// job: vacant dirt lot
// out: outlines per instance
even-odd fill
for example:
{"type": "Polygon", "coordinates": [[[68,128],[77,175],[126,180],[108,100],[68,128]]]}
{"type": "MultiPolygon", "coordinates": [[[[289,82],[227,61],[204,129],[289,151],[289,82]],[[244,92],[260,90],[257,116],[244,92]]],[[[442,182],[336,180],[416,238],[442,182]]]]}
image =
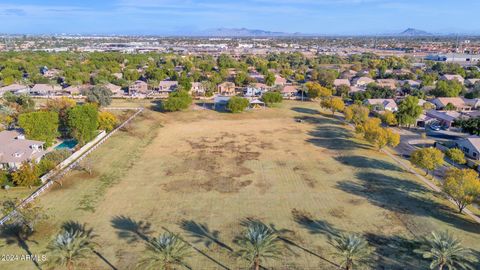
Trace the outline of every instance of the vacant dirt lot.
{"type": "MultiPolygon", "coordinates": [[[[43,253],[47,243],[65,221],[75,220],[93,227],[102,246],[99,250],[104,259],[119,269],[133,269],[143,250],[145,236],[156,236],[166,230],[178,232],[195,247],[188,262],[192,269],[237,269],[246,265],[232,255],[238,247],[234,240],[248,222],[257,221],[272,225],[281,233],[287,248],[282,260],[268,263],[269,269],[335,269],[336,260],[327,241],[329,235],[342,231],[364,233],[376,250],[370,269],[424,269],[428,266],[411,251],[417,246],[415,240],[433,230],[450,230],[463,240],[466,246],[479,248],[480,228],[466,217],[454,213],[454,209],[441,197],[429,191],[411,175],[405,172],[390,159],[359,140],[339,121],[318,111],[318,105],[311,103],[289,102],[278,108],[233,115],[201,110],[169,114],[148,111],[131,126],[112,138],[90,157],[95,167],[92,176],[82,172],[74,172],[65,179],[63,187],[56,188],[41,198],[40,202],[50,217],[39,226],[39,231],[29,238],[28,247],[34,254],[43,253]],[[303,123],[295,122],[296,118],[304,119],[303,123]]],[[[101,258],[94,256],[82,266],[92,269],[111,269],[101,258]]],[[[3,253],[23,254],[25,248],[12,240],[1,248],[3,253]]],[[[34,269],[33,264],[28,262],[12,263],[0,262],[1,269],[34,269]]]]}

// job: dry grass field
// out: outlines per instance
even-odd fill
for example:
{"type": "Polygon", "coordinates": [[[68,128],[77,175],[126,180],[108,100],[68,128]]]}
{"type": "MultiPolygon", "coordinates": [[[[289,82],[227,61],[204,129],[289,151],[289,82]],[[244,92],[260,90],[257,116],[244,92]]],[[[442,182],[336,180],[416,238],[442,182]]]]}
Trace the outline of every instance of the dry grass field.
{"type": "MultiPolygon", "coordinates": [[[[111,269],[105,261],[120,269],[134,269],[145,247],[144,237],[156,236],[166,230],[177,232],[194,247],[187,264],[193,269],[237,269],[245,267],[245,262],[236,259],[232,253],[239,248],[234,240],[249,222],[256,221],[271,225],[281,233],[286,252],[281,260],[267,263],[268,269],[337,269],[335,265],[338,261],[327,241],[329,235],[344,231],[363,233],[375,249],[371,265],[365,269],[425,269],[429,266],[413,252],[419,238],[432,232],[447,229],[462,239],[465,245],[480,252],[480,227],[465,216],[456,214],[454,208],[440,196],[431,192],[412,175],[405,172],[385,155],[376,151],[355,136],[341,121],[319,111],[318,105],[311,103],[287,102],[278,108],[261,110],[234,115],[203,110],[166,114],[148,110],[126,129],[114,136],[90,157],[94,165],[93,175],[78,171],[70,173],[65,179],[62,187],[57,187],[42,197],[39,202],[49,215],[27,242],[28,248],[34,255],[43,253],[48,242],[64,222],[72,220],[87,224],[95,230],[101,256],[93,256],[78,269],[111,269]],[[296,118],[304,119],[303,123],[295,122],[296,118]]],[[[2,254],[24,254],[25,247],[11,239],[0,242],[2,254]]],[[[0,269],[36,269],[31,262],[0,262],[0,269]]],[[[125,105],[125,101],[114,105],[125,105]]]]}

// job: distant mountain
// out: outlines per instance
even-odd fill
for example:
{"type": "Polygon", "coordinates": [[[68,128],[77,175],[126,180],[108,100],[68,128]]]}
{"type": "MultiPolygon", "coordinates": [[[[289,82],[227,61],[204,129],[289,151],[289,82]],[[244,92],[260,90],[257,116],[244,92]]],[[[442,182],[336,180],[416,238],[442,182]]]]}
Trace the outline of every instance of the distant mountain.
{"type": "Polygon", "coordinates": [[[268,37],[289,36],[299,36],[303,34],[299,33],[295,33],[275,32],[255,29],[239,28],[217,28],[213,29],[209,29],[198,33],[203,36],[229,37],[268,37]]]}
{"type": "Polygon", "coordinates": [[[409,28],[404,31],[398,34],[401,36],[431,36],[432,34],[425,31],[412,28],[409,28]]]}

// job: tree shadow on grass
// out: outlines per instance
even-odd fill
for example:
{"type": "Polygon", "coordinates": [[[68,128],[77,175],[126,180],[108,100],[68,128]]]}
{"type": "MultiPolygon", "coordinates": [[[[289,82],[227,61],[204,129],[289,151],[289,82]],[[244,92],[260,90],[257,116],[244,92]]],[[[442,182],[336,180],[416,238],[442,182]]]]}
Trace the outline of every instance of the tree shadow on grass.
{"type": "Polygon", "coordinates": [[[117,216],[113,217],[111,221],[112,227],[118,230],[117,233],[118,237],[122,239],[126,239],[127,242],[130,243],[136,242],[140,240],[147,242],[151,241],[149,235],[152,233],[151,228],[151,223],[142,221],[137,221],[131,218],[132,217],[128,217],[121,215],[123,216],[117,216]]]}
{"type": "MultiPolygon", "coordinates": [[[[338,188],[344,191],[355,195],[364,197],[373,204],[398,214],[404,215],[400,219],[408,230],[409,215],[431,217],[452,225],[457,228],[476,233],[480,233],[480,229],[476,223],[467,219],[463,216],[455,213],[455,209],[439,203],[427,197],[432,195],[439,196],[420,184],[412,181],[393,177],[378,173],[366,172],[361,172],[356,175],[360,182],[348,181],[341,182],[337,184],[338,188]]],[[[432,228],[429,230],[428,226],[415,226],[415,232],[410,231],[414,234],[418,234],[419,230],[423,234],[429,233],[432,228]]]]}
{"type": "Polygon", "coordinates": [[[339,156],[334,158],[336,159],[336,160],[346,165],[351,166],[357,168],[364,168],[384,170],[396,171],[400,172],[403,171],[401,168],[394,164],[393,163],[382,160],[361,156],[339,156]]]}
{"type": "Polygon", "coordinates": [[[307,108],[301,107],[294,107],[290,109],[292,110],[299,113],[307,114],[316,115],[320,113],[318,110],[314,109],[307,108]]]}
{"type": "Polygon", "coordinates": [[[314,131],[308,132],[311,137],[306,141],[320,147],[332,150],[344,150],[367,149],[371,149],[371,146],[366,144],[355,142],[352,135],[350,131],[342,127],[338,126],[318,126],[314,131]]]}
{"type": "Polygon", "coordinates": [[[232,248],[220,240],[220,232],[217,230],[211,230],[207,224],[202,224],[192,220],[183,220],[180,225],[181,228],[189,233],[193,237],[197,239],[193,243],[203,243],[209,249],[212,244],[216,244],[221,247],[224,248],[230,252],[234,252],[232,248]]]}
{"type": "Polygon", "coordinates": [[[341,231],[335,228],[329,223],[325,221],[321,220],[317,220],[312,217],[310,213],[302,211],[296,209],[292,209],[292,217],[294,221],[302,227],[308,230],[309,234],[319,234],[324,235],[328,237],[337,237],[340,235],[341,231]]]}
{"type": "Polygon", "coordinates": [[[415,253],[415,250],[419,248],[421,244],[418,240],[405,238],[402,236],[395,235],[391,236],[387,236],[371,233],[367,233],[365,236],[370,245],[375,248],[376,259],[372,262],[376,269],[428,269],[429,265],[423,260],[419,254],[415,253]]]}

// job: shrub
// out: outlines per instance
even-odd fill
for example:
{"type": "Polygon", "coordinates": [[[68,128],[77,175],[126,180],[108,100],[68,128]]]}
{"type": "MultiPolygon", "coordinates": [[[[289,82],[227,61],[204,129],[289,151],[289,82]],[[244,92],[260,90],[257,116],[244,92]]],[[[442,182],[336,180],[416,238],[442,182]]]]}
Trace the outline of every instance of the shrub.
{"type": "Polygon", "coordinates": [[[271,106],[271,105],[276,103],[280,103],[284,100],[283,99],[282,95],[278,92],[268,92],[264,94],[263,95],[262,97],[263,103],[264,101],[267,106],[271,106]]]}
{"type": "Polygon", "coordinates": [[[465,156],[462,150],[461,150],[457,148],[451,148],[453,149],[449,149],[445,152],[446,156],[454,162],[458,164],[465,164],[466,162],[465,156]]]}
{"type": "Polygon", "coordinates": [[[227,106],[226,106],[229,111],[233,113],[238,113],[243,111],[248,107],[249,103],[248,99],[240,97],[234,96],[228,101],[227,106]]]}
{"type": "Polygon", "coordinates": [[[167,100],[163,102],[163,108],[165,111],[169,111],[171,112],[184,110],[188,108],[192,102],[192,98],[187,91],[178,91],[170,93],[170,94],[167,100]]]}

